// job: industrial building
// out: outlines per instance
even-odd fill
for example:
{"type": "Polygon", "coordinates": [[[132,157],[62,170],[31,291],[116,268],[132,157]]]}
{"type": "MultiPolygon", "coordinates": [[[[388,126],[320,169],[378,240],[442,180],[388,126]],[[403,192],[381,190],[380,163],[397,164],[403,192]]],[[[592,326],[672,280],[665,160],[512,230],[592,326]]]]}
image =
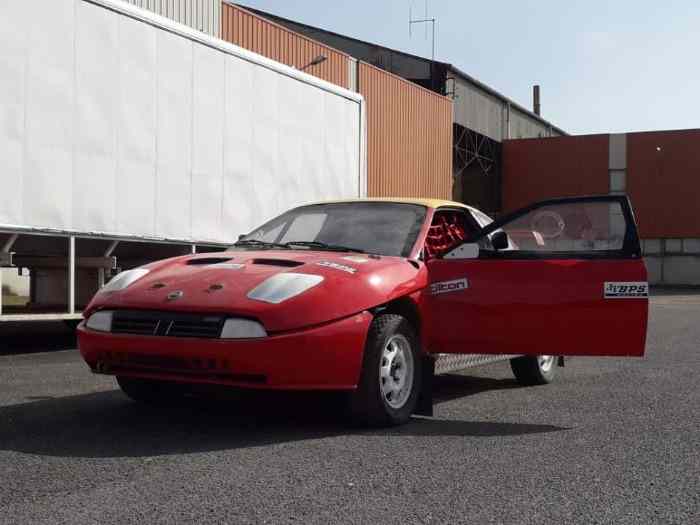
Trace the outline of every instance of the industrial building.
{"type": "Polygon", "coordinates": [[[650,283],[668,285],[700,285],[700,216],[697,211],[700,200],[700,129],[574,136],[542,139],[508,140],[504,145],[503,199],[504,211],[514,210],[528,203],[557,196],[570,196],[594,194],[623,193],[629,196],[634,207],[648,271],[650,283]]]}
{"type": "MultiPolygon", "coordinates": [[[[451,64],[427,59],[284,18],[245,6],[248,11],[307,37],[344,52],[353,58],[400,77],[450,99],[453,103],[453,118],[452,175],[454,184],[452,198],[466,202],[490,213],[501,212],[501,187],[502,155],[501,146],[504,140],[512,139],[559,136],[566,135],[563,130],[534,112],[527,109],[451,64]]],[[[224,31],[224,38],[231,38],[231,32],[224,31]]],[[[224,13],[231,9],[224,4],[224,13]]],[[[539,112],[539,106],[532,109],[539,112]]]]}
{"type": "MultiPolygon", "coordinates": [[[[624,192],[636,208],[651,284],[700,285],[700,223],[695,212],[700,192],[700,130],[573,137],[540,115],[538,97],[529,110],[451,64],[416,56],[221,0],[57,0],[44,7],[42,17],[29,17],[29,3],[4,3],[0,31],[3,52],[0,109],[7,135],[0,145],[5,167],[0,206],[0,278],[4,278],[0,312],[28,312],[31,305],[50,305],[40,310],[73,320],[95,290],[114,270],[196,250],[220,250],[256,221],[304,200],[311,187],[314,197],[336,194],[322,184],[320,164],[304,171],[309,162],[325,164],[328,175],[342,170],[361,173],[352,195],[452,198],[496,215],[533,201],[558,196],[624,192]],[[276,175],[270,159],[278,159],[278,145],[299,133],[279,131],[300,126],[276,110],[257,112],[254,99],[281,95],[270,76],[257,76],[239,110],[259,115],[261,130],[252,144],[245,134],[234,137],[221,121],[237,117],[227,105],[227,90],[236,89],[213,61],[196,70],[184,66],[200,62],[193,48],[201,43],[296,79],[337,95],[337,88],[362,102],[362,109],[347,137],[359,138],[351,164],[348,151],[325,149],[327,126],[303,129],[314,140],[286,184],[296,191],[252,205],[248,196],[275,190],[259,185],[276,175]],[[99,183],[128,187],[151,176],[151,167],[171,169],[171,176],[138,195],[140,213],[119,210],[104,191],[94,199],[82,198],[99,183]],[[104,9],[157,28],[158,37],[128,38],[135,25],[128,22],[122,35],[109,24],[104,9]],[[255,159],[234,171],[245,186],[231,186],[233,172],[220,163],[229,149],[232,157],[255,159]],[[215,187],[223,187],[240,206],[209,207],[215,187]],[[62,169],[73,184],[87,173],[95,173],[83,189],[60,184],[53,174],[62,169]],[[111,63],[104,58],[120,47],[132,58],[111,63]],[[77,29],[78,39],[95,39],[95,47],[75,45],[67,36],[77,29]],[[171,158],[153,145],[161,136],[172,145],[171,158]],[[174,206],[172,213],[143,204],[149,199],[174,206]],[[196,178],[221,181],[213,186],[191,185],[196,178]],[[134,164],[112,160],[133,155],[134,164]],[[17,18],[32,20],[26,27],[15,24],[17,18]],[[7,297],[8,286],[22,291],[7,297]],[[83,134],[74,134],[71,125],[79,126],[83,134]],[[37,24],[51,20],[45,29],[37,24]]],[[[283,94],[301,105],[293,90],[283,94]]]]}

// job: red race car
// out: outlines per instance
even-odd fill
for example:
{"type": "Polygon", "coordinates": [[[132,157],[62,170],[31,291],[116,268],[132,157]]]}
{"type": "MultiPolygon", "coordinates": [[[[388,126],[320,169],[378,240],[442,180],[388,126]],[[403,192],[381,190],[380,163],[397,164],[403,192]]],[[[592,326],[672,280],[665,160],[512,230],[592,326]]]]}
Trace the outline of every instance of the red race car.
{"type": "Polygon", "coordinates": [[[153,402],[196,391],[203,383],[257,389],[346,390],[353,417],[370,424],[404,423],[413,412],[430,413],[430,385],[436,357],[454,354],[494,354],[510,356],[516,377],[526,384],[550,382],[555,356],[643,356],[645,344],[648,304],[647,273],[641,256],[635,221],[628,199],[618,195],[550,200],[530,206],[493,222],[478,210],[453,202],[425,200],[360,200],[306,205],[287,212],[246,235],[227,252],[184,256],[153,263],[117,274],[93,299],[78,330],[80,353],[94,372],[115,375],[123,391],[135,400],[153,402]]]}

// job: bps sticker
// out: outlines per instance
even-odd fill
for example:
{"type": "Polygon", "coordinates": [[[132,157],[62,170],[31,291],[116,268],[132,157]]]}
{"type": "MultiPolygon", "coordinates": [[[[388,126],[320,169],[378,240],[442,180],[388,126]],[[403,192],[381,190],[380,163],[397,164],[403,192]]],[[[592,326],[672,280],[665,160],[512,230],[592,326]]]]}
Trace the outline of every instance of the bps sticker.
{"type": "Polygon", "coordinates": [[[451,281],[437,282],[430,285],[430,289],[431,295],[435,295],[447,293],[457,292],[466,290],[468,287],[468,280],[465,278],[461,279],[451,281]]]}
{"type": "Polygon", "coordinates": [[[649,287],[647,282],[604,282],[604,299],[625,298],[645,298],[649,296],[649,287]]]}

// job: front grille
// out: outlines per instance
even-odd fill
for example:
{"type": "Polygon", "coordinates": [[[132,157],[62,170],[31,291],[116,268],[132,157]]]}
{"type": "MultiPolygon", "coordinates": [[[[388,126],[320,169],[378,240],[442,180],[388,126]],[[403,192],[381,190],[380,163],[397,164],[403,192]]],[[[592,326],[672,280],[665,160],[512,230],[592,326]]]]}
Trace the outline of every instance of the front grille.
{"type": "Polygon", "coordinates": [[[122,310],[113,312],[112,333],[154,336],[163,336],[187,338],[219,338],[225,317],[214,315],[150,311],[133,311],[122,310]]]}

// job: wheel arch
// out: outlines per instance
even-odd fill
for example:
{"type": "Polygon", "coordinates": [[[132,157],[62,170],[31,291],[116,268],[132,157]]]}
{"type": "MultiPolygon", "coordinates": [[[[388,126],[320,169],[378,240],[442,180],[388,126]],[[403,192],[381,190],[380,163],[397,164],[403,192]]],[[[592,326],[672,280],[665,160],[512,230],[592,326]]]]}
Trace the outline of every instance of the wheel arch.
{"type": "Polygon", "coordinates": [[[419,308],[415,300],[412,296],[408,295],[397,298],[374,308],[370,311],[376,316],[384,314],[395,314],[404,317],[411,325],[416,332],[417,340],[420,341],[422,329],[422,322],[419,308]]]}

